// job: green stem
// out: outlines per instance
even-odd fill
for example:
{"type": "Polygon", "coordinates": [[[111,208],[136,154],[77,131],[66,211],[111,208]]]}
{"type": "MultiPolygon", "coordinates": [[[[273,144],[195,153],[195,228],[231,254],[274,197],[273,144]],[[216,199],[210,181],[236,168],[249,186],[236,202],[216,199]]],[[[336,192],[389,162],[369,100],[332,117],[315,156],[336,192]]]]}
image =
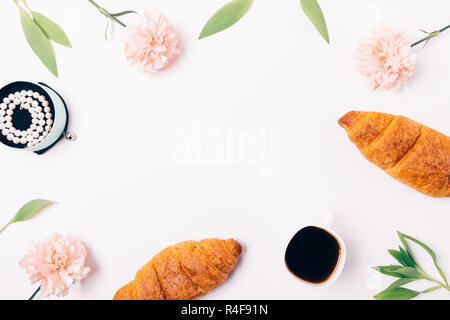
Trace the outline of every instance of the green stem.
{"type": "Polygon", "coordinates": [[[32,295],[28,300],[33,300],[33,299],[37,294],[40,290],[41,288],[42,287],[38,287],[38,288],[32,295]]]}
{"type": "Polygon", "coordinates": [[[28,4],[26,0],[22,0],[22,1],[26,8],[30,10],[30,6],[29,8],[28,4]]]}
{"type": "Polygon", "coordinates": [[[123,27],[127,27],[126,24],[125,24],[110,13],[105,9],[99,5],[94,1],[92,0],[88,0],[91,4],[99,10],[101,14],[102,14],[108,18],[113,20],[113,21],[117,23],[123,27]]]}
{"type": "Polygon", "coordinates": [[[10,222],[8,223],[4,226],[4,227],[0,229],[0,233],[1,233],[12,223],[10,222]]]}
{"type": "Polygon", "coordinates": [[[427,41],[433,38],[438,36],[439,35],[443,32],[450,28],[450,25],[447,25],[447,26],[439,30],[434,31],[430,33],[429,34],[429,35],[422,39],[412,44],[411,47],[413,47],[425,41],[427,41]]]}
{"type": "MultiPolygon", "coordinates": [[[[30,9],[26,1],[27,0],[21,0],[22,3],[26,8],[30,10],[30,9]]],[[[20,0],[13,0],[13,2],[14,2],[16,6],[20,7],[20,3],[19,2],[20,0]]]]}
{"type": "Polygon", "coordinates": [[[450,291],[450,287],[445,284],[442,282],[431,277],[425,272],[421,266],[416,263],[416,269],[418,269],[422,275],[424,279],[429,280],[427,281],[433,282],[446,289],[449,291],[450,291]]]}
{"type": "Polygon", "coordinates": [[[449,291],[450,291],[450,287],[442,282],[431,277],[427,274],[424,272],[422,272],[422,274],[424,278],[425,279],[431,282],[433,282],[444,288],[449,291]]]}

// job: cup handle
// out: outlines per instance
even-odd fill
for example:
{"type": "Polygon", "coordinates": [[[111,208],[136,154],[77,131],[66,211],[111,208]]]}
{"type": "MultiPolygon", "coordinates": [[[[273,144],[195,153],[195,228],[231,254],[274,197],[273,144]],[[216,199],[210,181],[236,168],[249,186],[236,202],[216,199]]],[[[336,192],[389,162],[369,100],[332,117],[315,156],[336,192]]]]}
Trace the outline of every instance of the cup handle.
{"type": "Polygon", "coordinates": [[[335,218],[335,214],[332,212],[328,214],[323,223],[324,227],[330,228],[331,227],[333,223],[335,218]]]}

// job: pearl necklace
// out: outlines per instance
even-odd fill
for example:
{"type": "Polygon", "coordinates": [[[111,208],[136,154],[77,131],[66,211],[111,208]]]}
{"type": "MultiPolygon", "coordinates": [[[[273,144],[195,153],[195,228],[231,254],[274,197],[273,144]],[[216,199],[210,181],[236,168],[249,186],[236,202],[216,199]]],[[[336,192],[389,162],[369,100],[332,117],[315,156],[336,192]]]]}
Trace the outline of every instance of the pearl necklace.
{"type": "Polygon", "coordinates": [[[53,123],[53,116],[49,103],[43,95],[38,92],[22,90],[22,91],[9,94],[0,105],[0,128],[2,136],[6,136],[8,141],[11,141],[15,144],[27,145],[25,147],[31,147],[37,145],[47,137],[51,130],[53,123]],[[21,109],[27,109],[31,115],[32,119],[30,127],[26,130],[21,130],[15,129],[12,121],[12,117],[17,106],[21,109]]]}

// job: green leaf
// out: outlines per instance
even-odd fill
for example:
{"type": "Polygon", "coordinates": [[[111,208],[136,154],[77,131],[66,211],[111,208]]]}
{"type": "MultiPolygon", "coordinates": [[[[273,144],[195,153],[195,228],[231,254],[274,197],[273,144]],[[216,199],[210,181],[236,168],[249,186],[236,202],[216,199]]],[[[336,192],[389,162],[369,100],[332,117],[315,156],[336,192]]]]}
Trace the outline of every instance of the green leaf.
{"type": "Polygon", "coordinates": [[[31,201],[30,201],[21,207],[15,216],[11,219],[7,225],[3,227],[0,231],[1,233],[8,226],[13,223],[20,222],[24,221],[29,219],[35,215],[40,211],[46,207],[54,203],[54,202],[47,200],[40,199],[36,199],[31,201]]]}
{"type": "Polygon", "coordinates": [[[394,277],[401,278],[406,278],[406,276],[400,273],[396,272],[398,270],[404,267],[400,265],[390,265],[388,266],[379,266],[371,267],[375,270],[383,274],[394,277]]]}
{"type": "Polygon", "coordinates": [[[36,25],[27,12],[23,9],[19,7],[20,14],[22,27],[27,41],[34,52],[44,64],[48,69],[51,72],[58,78],[58,73],[55,54],[52,46],[50,42],[40,27],[36,25]]]}
{"type": "Polygon", "coordinates": [[[11,221],[13,222],[17,222],[24,221],[29,219],[35,215],[41,210],[46,207],[54,203],[53,201],[41,199],[36,199],[30,201],[21,207],[18,212],[11,221]]]}
{"type": "Polygon", "coordinates": [[[416,278],[401,278],[403,279],[399,279],[393,282],[386,290],[391,289],[393,289],[404,285],[414,281],[419,280],[416,278]]]}
{"type": "Polygon", "coordinates": [[[252,4],[253,0],[232,0],[217,11],[207,22],[203,28],[199,36],[199,40],[224,30],[233,25],[237,22],[247,13],[250,8],[252,4]]]}
{"type": "Polygon", "coordinates": [[[393,257],[400,263],[404,266],[406,267],[410,267],[414,268],[416,267],[416,263],[415,262],[412,258],[403,248],[399,247],[399,251],[393,250],[388,250],[388,251],[392,257],[393,257]]]}
{"type": "Polygon", "coordinates": [[[404,246],[407,252],[412,256],[412,252],[409,246],[409,245],[405,239],[402,233],[398,231],[397,230],[397,234],[400,240],[404,246]]]}
{"type": "Polygon", "coordinates": [[[429,293],[438,289],[442,288],[442,286],[438,285],[436,286],[434,286],[423,291],[421,292],[424,293],[429,293]]]}
{"type": "Polygon", "coordinates": [[[416,261],[414,259],[412,255],[409,251],[406,251],[406,253],[409,258],[412,262],[413,264],[414,262],[414,266],[417,267],[418,265],[416,261]]]}
{"type": "Polygon", "coordinates": [[[129,14],[137,14],[137,12],[136,11],[128,10],[127,11],[123,11],[118,13],[112,14],[110,15],[116,17],[117,17],[129,14]]]}
{"type": "Polygon", "coordinates": [[[391,289],[387,289],[381,292],[374,296],[375,299],[380,300],[408,300],[413,298],[420,294],[420,292],[404,288],[399,287],[391,289]]]}
{"type": "Polygon", "coordinates": [[[401,240],[406,243],[405,248],[407,245],[405,239],[410,239],[408,240],[412,241],[420,246],[427,251],[432,258],[434,264],[439,273],[445,282],[445,283],[448,287],[448,283],[446,277],[444,273],[438,264],[436,255],[434,251],[426,245],[420,241],[400,232],[397,232],[401,240]]]}
{"type": "Polygon", "coordinates": [[[403,248],[399,246],[399,247],[401,258],[404,262],[406,266],[415,268],[416,266],[416,264],[414,260],[411,255],[408,254],[403,248]]]}
{"type": "Polygon", "coordinates": [[[51,40],[57,43],[70,48],[72,47],[71,43],[66,34],[56,23],[51,20],[40,13],[39,12],[31,11],[32,16],[34,21],[43,31],[49,40],[51,40]]]}
{"type": "Polygon", "coordinates": [[[388,250],[389,254],[401,264],[404,266],[407,266],[404,262],[402,258],[402,256],[400,252],[395,250],[388,250]]]}
{"type": "Polygon", "coordinates": [[[105,29],[104,36],[107,41],[109,41],[108,37],[108,33],[111,22],[111,19],[110,18],[106,18],[107,22],[106,28],[105,29]]]}
{"type": "Polygon", "coordinates": [[[423,278],[423,276],[417,269],[410,267],[404,267],[399,269],[398,270],[397,268],[396,273],[399,273],[409,278],[423,278]]]}
{"type": "Polygon", "coordinates": [[[325,40],[330,44],[329,36],[325,19],[322,11],[317,1],[318,0],[300,0],[301,7],[306,15],[316,28],[325,40]]]}

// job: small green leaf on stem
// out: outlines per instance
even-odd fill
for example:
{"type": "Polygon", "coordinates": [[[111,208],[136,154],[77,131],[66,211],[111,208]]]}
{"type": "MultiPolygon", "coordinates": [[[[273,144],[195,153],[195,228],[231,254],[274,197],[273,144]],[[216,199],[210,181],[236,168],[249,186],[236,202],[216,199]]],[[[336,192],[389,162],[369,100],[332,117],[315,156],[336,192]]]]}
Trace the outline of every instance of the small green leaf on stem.
{"type": "Polygon", "coordinates": [[[424,48],[428,42],[435,37],[439,36],[441,33],[449,29],[450,29],[450,25],[448,25],[443,28],[432,32],[428,32],[423,30],[419,30],[427,34],[428,35],[424,38],[420,39],[421,40],[414,42],[412,45],[411,43],[411,47],[414,47],[419,44],[425,41],[424,48]]]}
{"type": "Polygon", "coordinates": [[[72,47],[71,43],[66,34],[56,23],[51,20],[40,13],[39,12],[31,11],[32,16],[34,21],[44,32],[48,39],[53,41],[57,43],[70,48],[72,47]]]}
{"type": "Polygon", "coordinates": [[[53,47],[45,34],[40,27],[36,24],[25,10],[19,7],[20,14],[22,27],[27,41],[34,52],[48,69],[54,75],[58,78],[58,71],[57,66],[56,59],[53,47]]]}
{"type": "Polygon", "coordinates": [[[397,270],[395,271],[409,278],[423,278],[422,274],[416,269],[411,267],[404,267],[397,270]]]}
{"type": "Polygon", "coordinates": [[[407,266],[404,261],[403,262],[402,256],[400,252],[395,250],[388,250],[389,254],[396,260],[401,264],[404,266],[407,266]]]}
{"type": "Polygon", "coordinates": [[[447,286],[448,288],[448,283],[445,275],[443,271],[440,267],[437,262],[437,257],[434,251],[426,245],[420,241],[416,239],[402,233],[398,232],[399,236],[400,234],[402,238],[412,241],[420,246],[426,251],[427,251],[432,258],[434,264],[439,273],[447,286]]]}
{"type": "Polygon", "coordinates": [[[404,261],[405,265],[406,266],[415,268],[416,266],[416,264],[414,260],[411,255],[408,254],[403,248],[399,246],[399,250],[401,257],[402,260],[404,261]]]}
{"type": "Polygon", "coordinates": [[[250,8],[252,4],[253,0],[232,0],[217,11],[207,22],[203,28],[199,36],[199,40],[224,30],[235,24],[237,22],[247,13],[250,8]]]}
{"type": "Polygon", "coordinates": [[[54,204],[54,202],[47,200],[40,199],[36,199],[27,203],[21,207],[17,213],[0,231],[1,233],[8,226],[13,223],[20,222],[30,219],[40,211],[46,207],[52,204],[54,204]]]}
{"type": "MultiPolygon", "coordinates": [[[[88,0],[93,6],[99,10],[99,12],[107,18],[117,23],[123,27],[126,27],[126,24],[125,24],[116,17],[121,15],[120,14],[112,14],[107,10],[99,5],[93,0],[88,0]]],[[[133,11],[129,10],[128,9],[129,13],[133,13],[133,11]]],[[[128,14],[126,13],[125,13],[123,14],[128,14]]]]}
{"type": "Polygon", "coordinates": [[[423,291],[421,292],[423,293],[429,293],[441,288],[443,287],[439,285],[436,286],[434,286],[427,289],[423,291]]]}
{"type": "Polygon", "coordinates": [[[117,17],[130,14],[137,14],[137,12],[132,10],[128,10],[124,11],[117,13],[112,14],[111,12],[111,16],[116,17],[117,17]]]}
{"type": "Polygon", "coordinates": [[[110,18],[106,18],[107,24],[105,29],[104,36],[107,41],[109,41],[108,36],[108,32],[110,27],[111,21],[111,19],[110,18]]]}
{"type": "Polygon", "coordinates": [[[306,15],[320,33],[327,43],[330,43],[328,31],[325,19],[322,10],[318,4],[317,0],[300,0],[301,7],[306,15]]]}
{"type": "Polygon", "coordinates": [[[401,278],[405,278],[406,276],[400,273],[396,272],[398,270],[404,267],[400,265],[390,265],[388,266],[379,266],[373,267],[371,268],[383,274],[394,277],[401,278]]]}
{"type": "Polygon", "coordinates": [[[390,289],[394,289],[395,288],[400,287],[411,282],[418,280],[419,279],[413,278],[404,278],[397,280],[392,283],[386,290],[390,289]]]}
{"type": "Polygon", "coordinates": [[[412,252],[408,244],[403,236],[403,234],[398,231],[397,230],[397,234],[401,242],[405,248],[406,250],[410,255],[412,258],[412,252]]]}
{"type": "Polygon", "coordinates": [[[381,292],[374,296],[375,299],[380,300],[408,300],[413,298],[420,294],[420,292],[419,292],[405,288],[398,287],[391,289],[387,289],[381,292]]]}

